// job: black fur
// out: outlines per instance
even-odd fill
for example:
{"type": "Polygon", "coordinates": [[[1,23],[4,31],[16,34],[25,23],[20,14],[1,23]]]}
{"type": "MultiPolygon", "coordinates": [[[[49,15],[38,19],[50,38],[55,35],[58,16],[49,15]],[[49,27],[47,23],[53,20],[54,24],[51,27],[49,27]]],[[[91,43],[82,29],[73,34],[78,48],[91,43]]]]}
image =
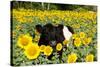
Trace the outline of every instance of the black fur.
{"type": "MultiPolygon", "coordinates": [[[[36,30],[41,34],[40,37],[38,45],[40,46],[43,45],[51,45],[49,46],[53,47],[53,48],[55,52],[55,48],[57,44],[58,43],[62,43],[65,39],[64,35],[63,34],[63,27],[65,27],[61,24],[60,24],[57,26],[52,25],[52,24],[49,23],[43,26],[39,25],[36,25],[36,30]]],[[[73,29],[69,26],[67,26],[70,32],[73,33],[74,33],[73,29]]],[[[62,54],[62,50],[57,53],[61,56],[58,57],[61,58],[62,54]]],[[[48,57],[48,59],[52,58],[52,55],[48,57]]]]}
{"type": "Polygon", "coordinates": [[[67,25],[68,30],[73,34],[74,34],[74,31],[72,27],[68,26],[67,25]]]}
{"type": "Polygon", "coordinates": [[[45,45],[56,46],[57,43],[62,43],[60,42],[64,41],[65,37],[64,39],[63,30],[63,25],[61,25],[61,24],[57,26],[57,27],[52,25],[52,24],[49,23],[43,26],[43,27],[39,25],[36,25],[37,32],[38,31],[39,31],[41,35],[40,36],[39,43],[38,44],[39,46],[44,44],[45,45]],[[50,42],[55,41],[55,45],[51,45],[53,44],[50,42]]]}

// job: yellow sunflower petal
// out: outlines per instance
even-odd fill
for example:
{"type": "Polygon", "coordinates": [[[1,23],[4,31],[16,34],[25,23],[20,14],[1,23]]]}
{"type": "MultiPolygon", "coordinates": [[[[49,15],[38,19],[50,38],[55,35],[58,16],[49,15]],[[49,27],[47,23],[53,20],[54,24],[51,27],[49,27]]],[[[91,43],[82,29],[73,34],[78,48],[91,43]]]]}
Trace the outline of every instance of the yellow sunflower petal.
{"type": "Polygon", "coordinates": [[[27,58],[30,59],[35,59],[39,56],[40,52],[40,51],[39,47],[37,43],[31,43],[26,47],[24,52],[27,58]]]}
{"type": "Polygon", "coordinates": [[[75,63],[77,59],[77,54],[73,53],[71,54],[69,54],[68,57],[67,62],[70,63],[75,63]]]}
{"type": "Polygon", "coordinates": [[[43,52],[44,52],[44,50],[46,46],[45,45],[41,45],[40,47],[40,51],[43,52]]]}
{"type": "Polygon", "coordinates": [[[88,62],[93,62],[94,58],[94,55],[92,54],[90,54],[86,56],[85,61],[88,62]]]}
{"type": "Polygon", "coordinates": [[[56,47],[56,50],[60,51],[62,48],[62,44],[60,43],[58,43],[56,47]]]}
{"type": "Polygon", "coordinates": [[[69,41],[68,40],[64,40],[63,43],[63,45],[67,45],[69,41]]]}
{"type": "Polygon", "coordinates": [[[53,50],[52,47],[48,46],[46,46],[44,50],[44,54],[47,56],[50,56],[51,55],[53,50]]]}
{"type": "Polygon", "coordinates": [[[72,39],[74,39],[78,37],[78,35],[77,34],[73,34],[72,37],[72,39]]]}
{"type": "Polygon", "coordinates": [[[88,45],[92,40],[92,38],[88,37],[89,38],[84,38],[82,41],[84,45],[88,45]]]}
{"type": "Polygon", "coordinates": [[[78,47],[81,45],[81,39],[79,38],[75,38],[74,43],[75,46],[78,47]]]}
{"type": "Polygon", "coordinates": [[[79,36],[80,34],[80,38],[83,38],[87,35],[83,32],[80,32],[79,36]]]}
{"type": "Polygon", "coordinates": [[[22,48],[25,48],[31,41],[32,43],[32,37],[28,34],[23,34],[18,37],[17,45],[22,48]]]}

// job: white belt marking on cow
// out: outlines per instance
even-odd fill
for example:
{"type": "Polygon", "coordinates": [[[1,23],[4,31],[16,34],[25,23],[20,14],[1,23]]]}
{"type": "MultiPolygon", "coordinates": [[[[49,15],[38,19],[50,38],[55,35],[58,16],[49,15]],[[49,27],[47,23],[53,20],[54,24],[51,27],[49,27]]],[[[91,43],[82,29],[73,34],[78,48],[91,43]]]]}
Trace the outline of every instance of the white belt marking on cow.
{"type": "MultiPolygon", "coordinates": [[[[68,40],[69,41],[72,35],[72,34],[65,25],[63,29],[63,34],[65,38],[65,40],[68,40]]],[[[68,44],[67,43],[67,45],[68,45],[68,44]]]]}

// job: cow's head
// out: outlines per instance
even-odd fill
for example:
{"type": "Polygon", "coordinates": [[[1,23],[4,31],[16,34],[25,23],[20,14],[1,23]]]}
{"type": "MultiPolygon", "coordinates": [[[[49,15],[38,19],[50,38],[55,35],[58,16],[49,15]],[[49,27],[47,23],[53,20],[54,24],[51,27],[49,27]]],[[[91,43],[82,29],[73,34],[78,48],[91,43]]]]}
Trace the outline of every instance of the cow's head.
{"type": "MultiPolygon", "coordinates": [[[[36,30],[41,34],[40,37],[38,45],[49,45],[53,47],[54,45],[55,47],[57,43],[62,43],[66,38],[64,33],[66,32],[70,32],[68,30],[64,32],[64,28],[65,29],[63,25],[61,24],[60,24],[57,26],[52,25],[52,24],[49,23],[43,26],[39,25],[36,25],[36,30]]],[[[66,33],[68,36],[70,35],[66,33]]],[[[67,27],[66,28],[67,30],[67,27]]]]}

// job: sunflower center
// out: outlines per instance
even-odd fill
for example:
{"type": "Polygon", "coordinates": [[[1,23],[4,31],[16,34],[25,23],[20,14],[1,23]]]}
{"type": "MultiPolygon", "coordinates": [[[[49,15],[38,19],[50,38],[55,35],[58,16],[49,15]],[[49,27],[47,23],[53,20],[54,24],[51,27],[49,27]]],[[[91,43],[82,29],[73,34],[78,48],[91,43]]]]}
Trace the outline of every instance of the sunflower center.
{"type": "Polygon", "coordinates": [[[76,40],[75,41],[76,44],[80,44],[82,42],[78,39],[76,40]]]}
{"type": "Polygon", "coordinates": [[[58,47],[57,45],[57,49],[60,50],[61,48],[60,44],[58,47]]]}
{"type": "Polygon", "coordinates": [[[79,44],[81,42],[79,41],[75,41],[76,44],[79,44]]]}
{"type": "Polygon", "coordinates": [[[74,62],[75,58],[71,57],[70,60],[70,62],[74,62]]]}
{"type": "Polygon", "coordinates": [[[29,42],[30,41],[26,38],[22,38],[21,41],[21,42],[25,47],[29,42]]]}
{"type": "Polygon", "coordinates": [[[51,50],[47,48],[46,51],[46,53],[50,53],[51,50]]]}
{"type": "Polygon", "coordinates": [[[69,59],[69,63],[72,63],[76,61],[76,57],[74,56],[70,56],[69,59]]]}
{"type": "Polygon", "coordinates": [[[60,49],[60,46],[58,46],[58,49],[60,49]]]}
{"type": "Polygon", "coordinates": [[[34,48],[32,48],[28,50],[28,54],[31,56],[34,56],[37,52],[38,51],[34,48]]]}

